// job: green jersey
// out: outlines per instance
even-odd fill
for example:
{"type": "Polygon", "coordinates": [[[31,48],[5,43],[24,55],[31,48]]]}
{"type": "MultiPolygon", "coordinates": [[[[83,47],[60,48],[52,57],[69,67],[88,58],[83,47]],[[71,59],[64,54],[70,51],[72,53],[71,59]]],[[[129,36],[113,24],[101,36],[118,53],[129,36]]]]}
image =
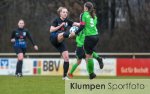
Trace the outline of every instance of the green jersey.
{"type": "Polygon", "coordinates": [[[82,30],[79,34],[79,35],[76,36],[76,39],[77,47],[82,47],[84,44],[85,35],[83,31],[82,30]]]}
{"type": "Polygon", "coordinates": [[[85,34],[85,36],[97,35],[98,33],[97,27],[96,26],[97,22],[97,18],[95,15],[94,19],[91,17],[89,12],[85,11],[82,15],[82,22],[85,22],[85,26],[83,30],[83,31],[85,34]]]}

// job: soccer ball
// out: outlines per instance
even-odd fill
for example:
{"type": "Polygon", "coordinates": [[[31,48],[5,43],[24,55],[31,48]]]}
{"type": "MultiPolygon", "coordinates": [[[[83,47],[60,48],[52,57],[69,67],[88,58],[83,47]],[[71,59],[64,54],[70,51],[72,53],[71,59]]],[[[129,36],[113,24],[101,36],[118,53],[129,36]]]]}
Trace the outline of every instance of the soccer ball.
{"type": "Polygon", "coordinates": [[[71,33],[72,32],[76,32],[79,28],[76,26],[72,26],[69,31],[71,33]]]}

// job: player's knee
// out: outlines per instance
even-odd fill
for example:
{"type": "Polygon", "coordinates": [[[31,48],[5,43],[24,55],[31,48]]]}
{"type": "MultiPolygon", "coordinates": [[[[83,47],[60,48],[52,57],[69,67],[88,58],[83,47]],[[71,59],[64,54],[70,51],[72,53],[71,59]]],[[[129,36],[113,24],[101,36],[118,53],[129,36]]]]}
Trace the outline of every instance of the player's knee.
{"type": "Polygon", "coordinates": [[[62,56],[65,62],[69,62],[69,58],[68,51],[64,51],[62,54],[62,56]]]}
{"type": "Polygon", "coordinates": [[[86,54],[86,62],[88,62],[88,60],[92,58],[92,55],[88,54],[86,54]]]}
{"type": "Polygon", "coordinates": [[[23,60],[23,57],[18,57],[18,60],[21,61],[23,60]]]}
{"type": "Polygon", "coordinates": [[[82,59],[79,59],[77,62],[78,65],[80,65],[82,59]]]}
{"type": "Polygon", "coordinates": [[[21,61],[23,60],[23,57],[18,57],[18,60],[21,61]]]}
{"type": "Polygon", "coordinates": [[[68,56],[64,56],[64,60],[65,62],[69,62],[69,57],[68,56]]]}
{"type": "Polygon", "coordinates": [[[18,60],[20,61],[24,60],[22,59],[24,58],[22,53],[18,54],[18,60]]]}
{"type": "Polygon", "coordinates": [[[64,53],[63,58],[65,62],[69,62],[69,58],[68,54],[65,54],[64,53]]]}
{"type": "Polygon", "coordinates": [[[86,59],[92,58],[92,55],[90,54],[86,54],[86,59]]]}
{"type": "Polygon", "coordinates": [[[58,42],[62,42],[64,40],[63,33],[60,33],[57,38],[58,42]]]}

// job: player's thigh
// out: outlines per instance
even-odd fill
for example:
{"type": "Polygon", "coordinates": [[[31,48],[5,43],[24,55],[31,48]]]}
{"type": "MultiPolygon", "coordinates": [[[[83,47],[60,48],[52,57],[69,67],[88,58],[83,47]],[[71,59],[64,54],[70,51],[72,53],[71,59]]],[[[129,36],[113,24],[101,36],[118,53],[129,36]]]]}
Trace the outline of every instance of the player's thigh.
{"type": "Polygon", "coordinates": [[[95,47],[98,42],[99,38],[98,39],[98,35],[93,35],[95,36],[91,36],[85,37],[84,47],[86,54],[92,55],[93,52],[95,47]]]}
{"type": "Polygon", "coordinates": [[[15,47],[14,49],[16,54],[17,54],[18,61],[19,60],[23,60],[24,56],[24,55],[26,52],[26,48],[15,47]]]}
{"type": "Polygon", "coordinates": [[[85,57],[85,52],[83,48],[84,47],[77,47],[76,50],[76,55],[77,59],[84,59],[85,57]]]}
{"type": "Polygon", "coordinates": [[[64,40],[63,42],[61,42],[56,45],[55,46],[55,47],[61,54],[65,52],[66,53],[65,51],[69,51],[67,50],[67,46],[64,40]]]}
{"type": "Polygon", "coordinates": [[[64,40],[63,33],[59,33],[57,37],[57,41],[60,42],[62,42],[64,40]]]}

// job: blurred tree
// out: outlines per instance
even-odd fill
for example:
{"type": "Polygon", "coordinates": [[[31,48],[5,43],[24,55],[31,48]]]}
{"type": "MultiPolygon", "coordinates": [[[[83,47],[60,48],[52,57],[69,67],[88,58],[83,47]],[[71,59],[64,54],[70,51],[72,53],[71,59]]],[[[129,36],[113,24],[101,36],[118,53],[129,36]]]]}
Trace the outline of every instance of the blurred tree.
{"type": "MultiPolygon", "coordinates": [[[[74,21],[79,21],[79,16],[82,11],[83,13],[83,4],[88,1],[91,1],[94,5],[96,9],[96,13],[98,18],[98,24],[97,26],[100,33],[100,40],[96,48],[98,51],[103,52],[150,52],[150,42],[149,44],[150,38],[150,31],[149,33],[150,27],[150,1],[148,0],[0,0],[0,52],[13,52],[13,50],[12,46],[10,42],[10,36],[13,29],[16,28],[18,20],[22,18],[26,21],[26,26],[30,31],[36,42],[39,46],[40,50],[38,51],[43,52],[52,52],[56,51],[53,47],[49,41],[49,30],[50,24],[57,15],[56,11],[58,7],[63,6],[67,7],[69,11],[69,18],[70,18],[74,21]]],[[[75,48],[75,43],[74,39],[70,39],[72,40],[66,40],[68,45],[69,51],[70,51],[74,52],[75,48]]],[[[31,53],[33,49],[29,42],[29,50],[31,53]]]]}

